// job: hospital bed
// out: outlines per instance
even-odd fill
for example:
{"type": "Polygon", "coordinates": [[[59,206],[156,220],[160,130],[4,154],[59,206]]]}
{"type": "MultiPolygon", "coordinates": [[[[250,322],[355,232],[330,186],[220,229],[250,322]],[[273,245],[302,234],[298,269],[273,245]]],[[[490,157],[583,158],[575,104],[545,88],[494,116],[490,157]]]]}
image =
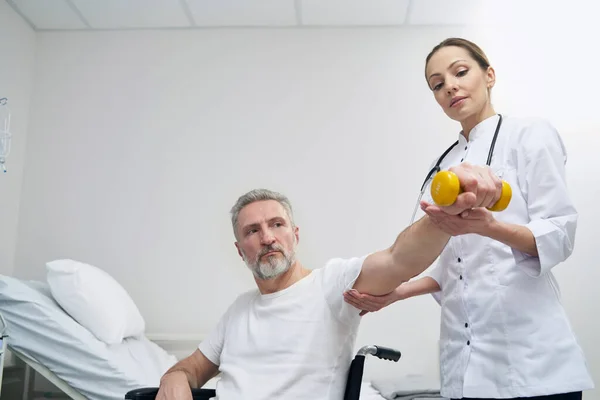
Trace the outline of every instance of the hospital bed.
{"type": "Polygon", "coordinates": [[[6,322],[6,339],[7,347],[11,354],[24,363],[23,400],[33,399],[37,396],[48,397],[45,393],[36,393],[34,377],[37,373],[46,379],[62,392],[66,398],[98,400],[122,400],[126,392],[138,387],[155,385],[160,382],[161,375],[177,361],[176,357],[165,350],[144,336],[127,338],[120,344],[108,345],[100,341],[88,330],[79,324],[54,301],[49,288],[45,282],[27,281],[0,275],[0,313],[6,322]]]}
{"type": "MultiPolygon", "coordinates": [[[[45,282],[20,280],[12,277],[0,275],[0,313],[6,321],[6,336],[3,342],[14,356],[24,364],[23,395],[21,400],[31,400],[37,397],[54,398],[58,396],[35,390],[35,375],[39,374],[61,391],[62,397],[77,400],[123,400],[127,393],[134,393],[141,388],[157,387],[164,372],[176,362],[177,358],[146,336],[125,339],[120,345],[105,345],[72,318],[54,301],[49,288],[45,282]]],[[[368,382],[353,378],[354,391],[360,390],[360,400],[385,400],[368,382]]],[[[354,361],[356,371],[362,372],[361,356],[354,361]]],[[[377,351],[375,347],[361,349],[365,356],[377,351]]],[[[214,380],[204,389],[214,393],[214,380]]]]}

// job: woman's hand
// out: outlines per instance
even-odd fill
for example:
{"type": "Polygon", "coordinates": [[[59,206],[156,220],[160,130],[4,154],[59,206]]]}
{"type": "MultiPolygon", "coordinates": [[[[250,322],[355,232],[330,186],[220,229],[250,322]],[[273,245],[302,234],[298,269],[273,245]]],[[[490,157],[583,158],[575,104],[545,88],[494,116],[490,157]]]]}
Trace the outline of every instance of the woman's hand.
{"type": "Polygon", "coordinates": [[[454,236],[472,233],[488,236],[488,233],[497,221],[495,219],[492,212],[485,208],[481,207],[464,211],[460,214],[456,215],[452,215],[445,212],[439,207],[421,200],[421,209],[429,216],[431,220],[438,228],[447,233],[454,236]]]}
{"type": "Polygon", "coordinates": [[[400,298],[397,289],[385,295],[379,296],[375,296],[359,293],[356,289],[352,289],[343,293],[345,301],[361,311],[359,316],[362,316],[369,312],[375,312],[401,299],[400,298]]]}
{"type": "Polygon", "coordinates": [[[393,291],[385,295],[379,296],[374,296],[360,293],[354,289],[344,292],[344,301],[361,310],[360,317],[369,312],[375,312],[397,301],[407,299],[413,297],[433,293],[442,290],[436,280],[431,277],[427,276],[425,277],[403,283],[393,291]]]}

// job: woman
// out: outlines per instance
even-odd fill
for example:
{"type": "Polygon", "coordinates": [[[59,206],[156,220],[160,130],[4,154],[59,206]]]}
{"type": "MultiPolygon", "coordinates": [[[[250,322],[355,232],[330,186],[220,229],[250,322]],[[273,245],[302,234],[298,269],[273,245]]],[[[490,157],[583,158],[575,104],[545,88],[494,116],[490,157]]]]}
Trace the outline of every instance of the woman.
{"type": "Polygon", "coordinates": [[[448,398],[500,398],[541,397],[555,399],[582,399],[582,391],[594,387],[583,355],[560,302],[559,289],[551,269],[571,256],[573,248],[578,215],[571,201],[565,182],[566,151],[557,131],[546,121],[497,115],[489,98],[495,82],[495,73],[483,51],[475,44],[464,39],[450,38],[437,45],[427,57],[425,69],[427,83],[444,112],[463,126],[457,142],[440,162],[441,171],[462,162],[486,165],[495,134],[498,130],[489,165],[496,174],[512,186],[511,204],[502,213],[480,208],[455,216],[441,212],[439,207],[423,201],[421,207],[439,227],[453,236],[429,276],[405,283],[386,296],[374,297],[351,290],[344,295],[346,301],[365,312],[378,310],[398,300],[430,293],[441,303],[440,361],[441,395],[448,398]]]}

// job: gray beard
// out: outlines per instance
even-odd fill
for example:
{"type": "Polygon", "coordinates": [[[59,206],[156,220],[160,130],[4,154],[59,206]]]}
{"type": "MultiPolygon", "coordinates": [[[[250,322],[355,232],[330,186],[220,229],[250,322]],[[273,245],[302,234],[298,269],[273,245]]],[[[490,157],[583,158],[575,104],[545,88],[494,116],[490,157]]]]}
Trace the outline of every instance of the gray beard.
{"type": "Polygon", "coordinates": [[[295,251],[288,253],[281,247],[277,245],[274,245],[263,248],[254,261],[249,261],[245,254],[242,252],[246,264],[256,278],[263,280],[267,280],[275,278],[288,271],[295,261],[295,251]],[[263,255],[273,251],[279,251],[283,256],[283,258],[276,256],[269,256],[266,261],[259,261],[263,255]]]}

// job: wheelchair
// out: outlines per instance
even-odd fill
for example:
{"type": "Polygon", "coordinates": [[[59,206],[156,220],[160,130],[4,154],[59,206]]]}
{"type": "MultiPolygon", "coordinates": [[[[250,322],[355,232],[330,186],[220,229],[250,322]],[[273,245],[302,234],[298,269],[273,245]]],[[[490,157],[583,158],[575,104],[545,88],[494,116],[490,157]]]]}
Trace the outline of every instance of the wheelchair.
{"type": "MultiPolygon", "coordinates": [[[[375,345],[369,345],[359,349],[352,362],[349,371],[343,400],[359,400],[366,356],[371,355],[384,360],[396,362],[400,359],[401,353],[397,350],[375,345]]],[[[125,400],[155,400],[159,388],[153,387],[130,390],[125,396],[125,400]]],[[[193,400],[208,400],[216,397],[216,390],[212,389],[203,389],[192,389],[192,396],[193,400]]]]}

